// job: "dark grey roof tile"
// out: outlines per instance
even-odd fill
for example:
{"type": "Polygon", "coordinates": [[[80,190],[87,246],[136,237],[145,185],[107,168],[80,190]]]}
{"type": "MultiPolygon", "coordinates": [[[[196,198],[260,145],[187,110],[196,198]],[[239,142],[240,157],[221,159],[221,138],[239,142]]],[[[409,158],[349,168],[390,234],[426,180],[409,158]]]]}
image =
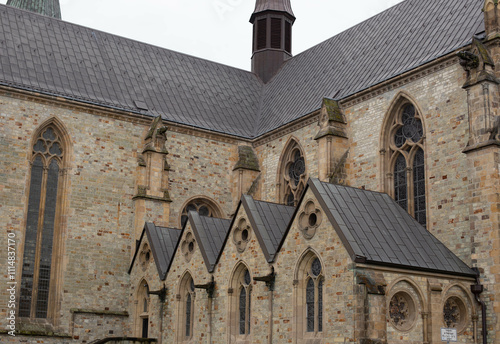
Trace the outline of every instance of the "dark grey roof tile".
{"type": "Polygon", "coordinates": [[[320,182],[316,179],[312,179],[307,183],[316,196],[353,259],[357,257],[364,257],[364,261],[369,264],[376,264],[389,265],[402,268],[414,269],[458,275],[475,276],[474,272],[394,201],[388,195],[380,193],[320,182]]]}

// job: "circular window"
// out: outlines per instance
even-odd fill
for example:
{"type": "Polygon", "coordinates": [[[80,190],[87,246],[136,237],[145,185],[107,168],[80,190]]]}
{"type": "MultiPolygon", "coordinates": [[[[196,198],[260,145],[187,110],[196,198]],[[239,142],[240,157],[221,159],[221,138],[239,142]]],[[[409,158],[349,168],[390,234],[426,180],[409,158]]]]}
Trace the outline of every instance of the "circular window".
{"type": "Polygon", "coordinates": [[[241,234],[242,240],[246,241],[248,239],[249,233],[247,229],[243,229],[241,234]]]}
{"type": "Polygon", "coordinates": [[[462,299],[456,296],[453,296],[448,298],[444,304],[443,309],[443,316],[444,326],[448,328],[455,328],[459,333],[465,329],[467,322],[467,309],[462,299]]]}
{"type": "Polygon", "coordinates": [[[389,306],[389,313],[390,321],[394,328],[400,331],[408,331],[414,324],[416,320],[416,314],[415,303],[412,297],[408,293],[404,292],[397,292],[391,299],[389,306]]]}
{"type": "Polygon", "coordinates": [[[315,226],[317,222],[317,215],[315,213],[311,213],[313,214],[310,214],[308,219],[309,225],[310,226],[315,226]]]}
{"type": "Polygon", "coordinates": [[[299,214],[299,228],[303,235],[305,239],[310,239],[314,237],[315,233],[321,222],[321,212],[319,208],[315,204],[313,200],[309,200],[304,207],[303,211],[299,214]]]}
{"type": "Polygon", "coordinates": [[[251,233],[250,231],[250,227],[248,224],[246,219],[242,218],[238,221],[238,224],[233,233],[233,241],[237,248],[238,252],[243,252],[246,248],[247,245],[250,240],[251,233]]]}
{"type": "Polygon", "coordinates": [[[181,244],[181,251],[183,254],[187,262],[188,261],[189,262],[195,250],[195,240],[193,234],[190,232],[188,232],[185,237],[181,244]]]}
{"type": "Polygon", "coordinates": [[[141,252],[139,256],[139,261],[142,269],[144,272],[147,268],[149,260],[150,262],[151,253],[150,249],[147,243],[145,243],[142,247],[141,252]]]}

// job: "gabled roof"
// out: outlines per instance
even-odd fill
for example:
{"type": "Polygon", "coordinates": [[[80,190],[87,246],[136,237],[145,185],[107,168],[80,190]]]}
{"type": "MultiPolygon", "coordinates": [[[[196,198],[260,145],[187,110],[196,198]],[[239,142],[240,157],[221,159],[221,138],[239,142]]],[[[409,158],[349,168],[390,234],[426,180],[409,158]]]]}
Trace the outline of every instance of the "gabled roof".
{"type": "Polygon", "coordinates": [[[144,235],[146,234],[157,268],[160,279],[165,280],[182,233],[182,230],[157,226],[153,223],[146,222],[140,238],[136,245],[136,250],[128,272],[130,273],[141,246],[144,235]]]}
{"type": "Polygon", "coordinates": [[[151,116],[161,115],[164,120],[246,138],[255,138],[319,109],[324,96],[339,100],[406,72],[470,44],[473,35],[484,31],[482,8],[483,0],[407,0],[288,60],[272,80],[265,85],[252,73],[128,39],[0,4],[0,84],[151,116]]]}
{"type": "Polygon", "coordinates": [[[273,203],[254,200],[250,195],[242,195],[241,202],[248,216],[249,220],[264,253],[265,257],[268,262],[274,261],[279,246],[282,241],[288,225],[295,210],[294,207],[273,203]]]}
{"type": "Polygon", "coordinates": [[[394,267],[463,276],[475,277],[476,273],[462,261],[441,242],[422,226],[390,197],[386,194],[321,182],[317,179],[310,179],[308,185],[318,200],[344,245],[354,261],[360,263],[390,266],[394,267]]]}
{"type": "Polygon", "coordinates": [[[225,219],[202,216],[197,212],[191,210],[188,214],[188,218],[191,224],[192,229],[204,260],[208,270],[211,274],[214,271],[216,263],[220,255],[226,237],[230,228],[231,220],[225,219]]]}

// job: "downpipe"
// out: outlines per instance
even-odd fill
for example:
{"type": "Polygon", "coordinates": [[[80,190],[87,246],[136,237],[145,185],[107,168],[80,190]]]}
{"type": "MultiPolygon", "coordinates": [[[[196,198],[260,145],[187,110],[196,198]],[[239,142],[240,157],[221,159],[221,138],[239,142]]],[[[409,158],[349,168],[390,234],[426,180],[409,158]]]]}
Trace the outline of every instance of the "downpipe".
{"type": "Polygon", "coordinates": [[[471,286],[471,291],[474,295],[476,300],[480,305],[481,306],[482,330],[483,344],[487,344],[487,329],[486,310],[486,306],[485,302],[480,299],[479,296],[484,290],[484,286],[480,283],[480,273],[478,267],[472,269],[476,272],[476,284],[472,285],[471,286]]]}

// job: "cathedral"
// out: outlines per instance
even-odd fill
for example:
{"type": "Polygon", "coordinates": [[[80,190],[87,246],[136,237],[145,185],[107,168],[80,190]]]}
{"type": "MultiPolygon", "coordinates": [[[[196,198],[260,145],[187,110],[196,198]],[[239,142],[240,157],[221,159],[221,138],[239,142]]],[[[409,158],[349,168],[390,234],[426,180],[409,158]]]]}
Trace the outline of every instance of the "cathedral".
{"type": "Polygon", "coordinates": [[[291,0],[257,0],[249,24],[253,26],[251,71],[242,70],[63,21],[58,0],[10,0],[0,7],[0,216],[1,224],[0,343],[91,344],[221,344],[282,343],[305,344],[436,344],[441,343],[500,344],[500,7],[495,0],[407,0],[297,55],[292,55],[294,15],[291,0]]]}

